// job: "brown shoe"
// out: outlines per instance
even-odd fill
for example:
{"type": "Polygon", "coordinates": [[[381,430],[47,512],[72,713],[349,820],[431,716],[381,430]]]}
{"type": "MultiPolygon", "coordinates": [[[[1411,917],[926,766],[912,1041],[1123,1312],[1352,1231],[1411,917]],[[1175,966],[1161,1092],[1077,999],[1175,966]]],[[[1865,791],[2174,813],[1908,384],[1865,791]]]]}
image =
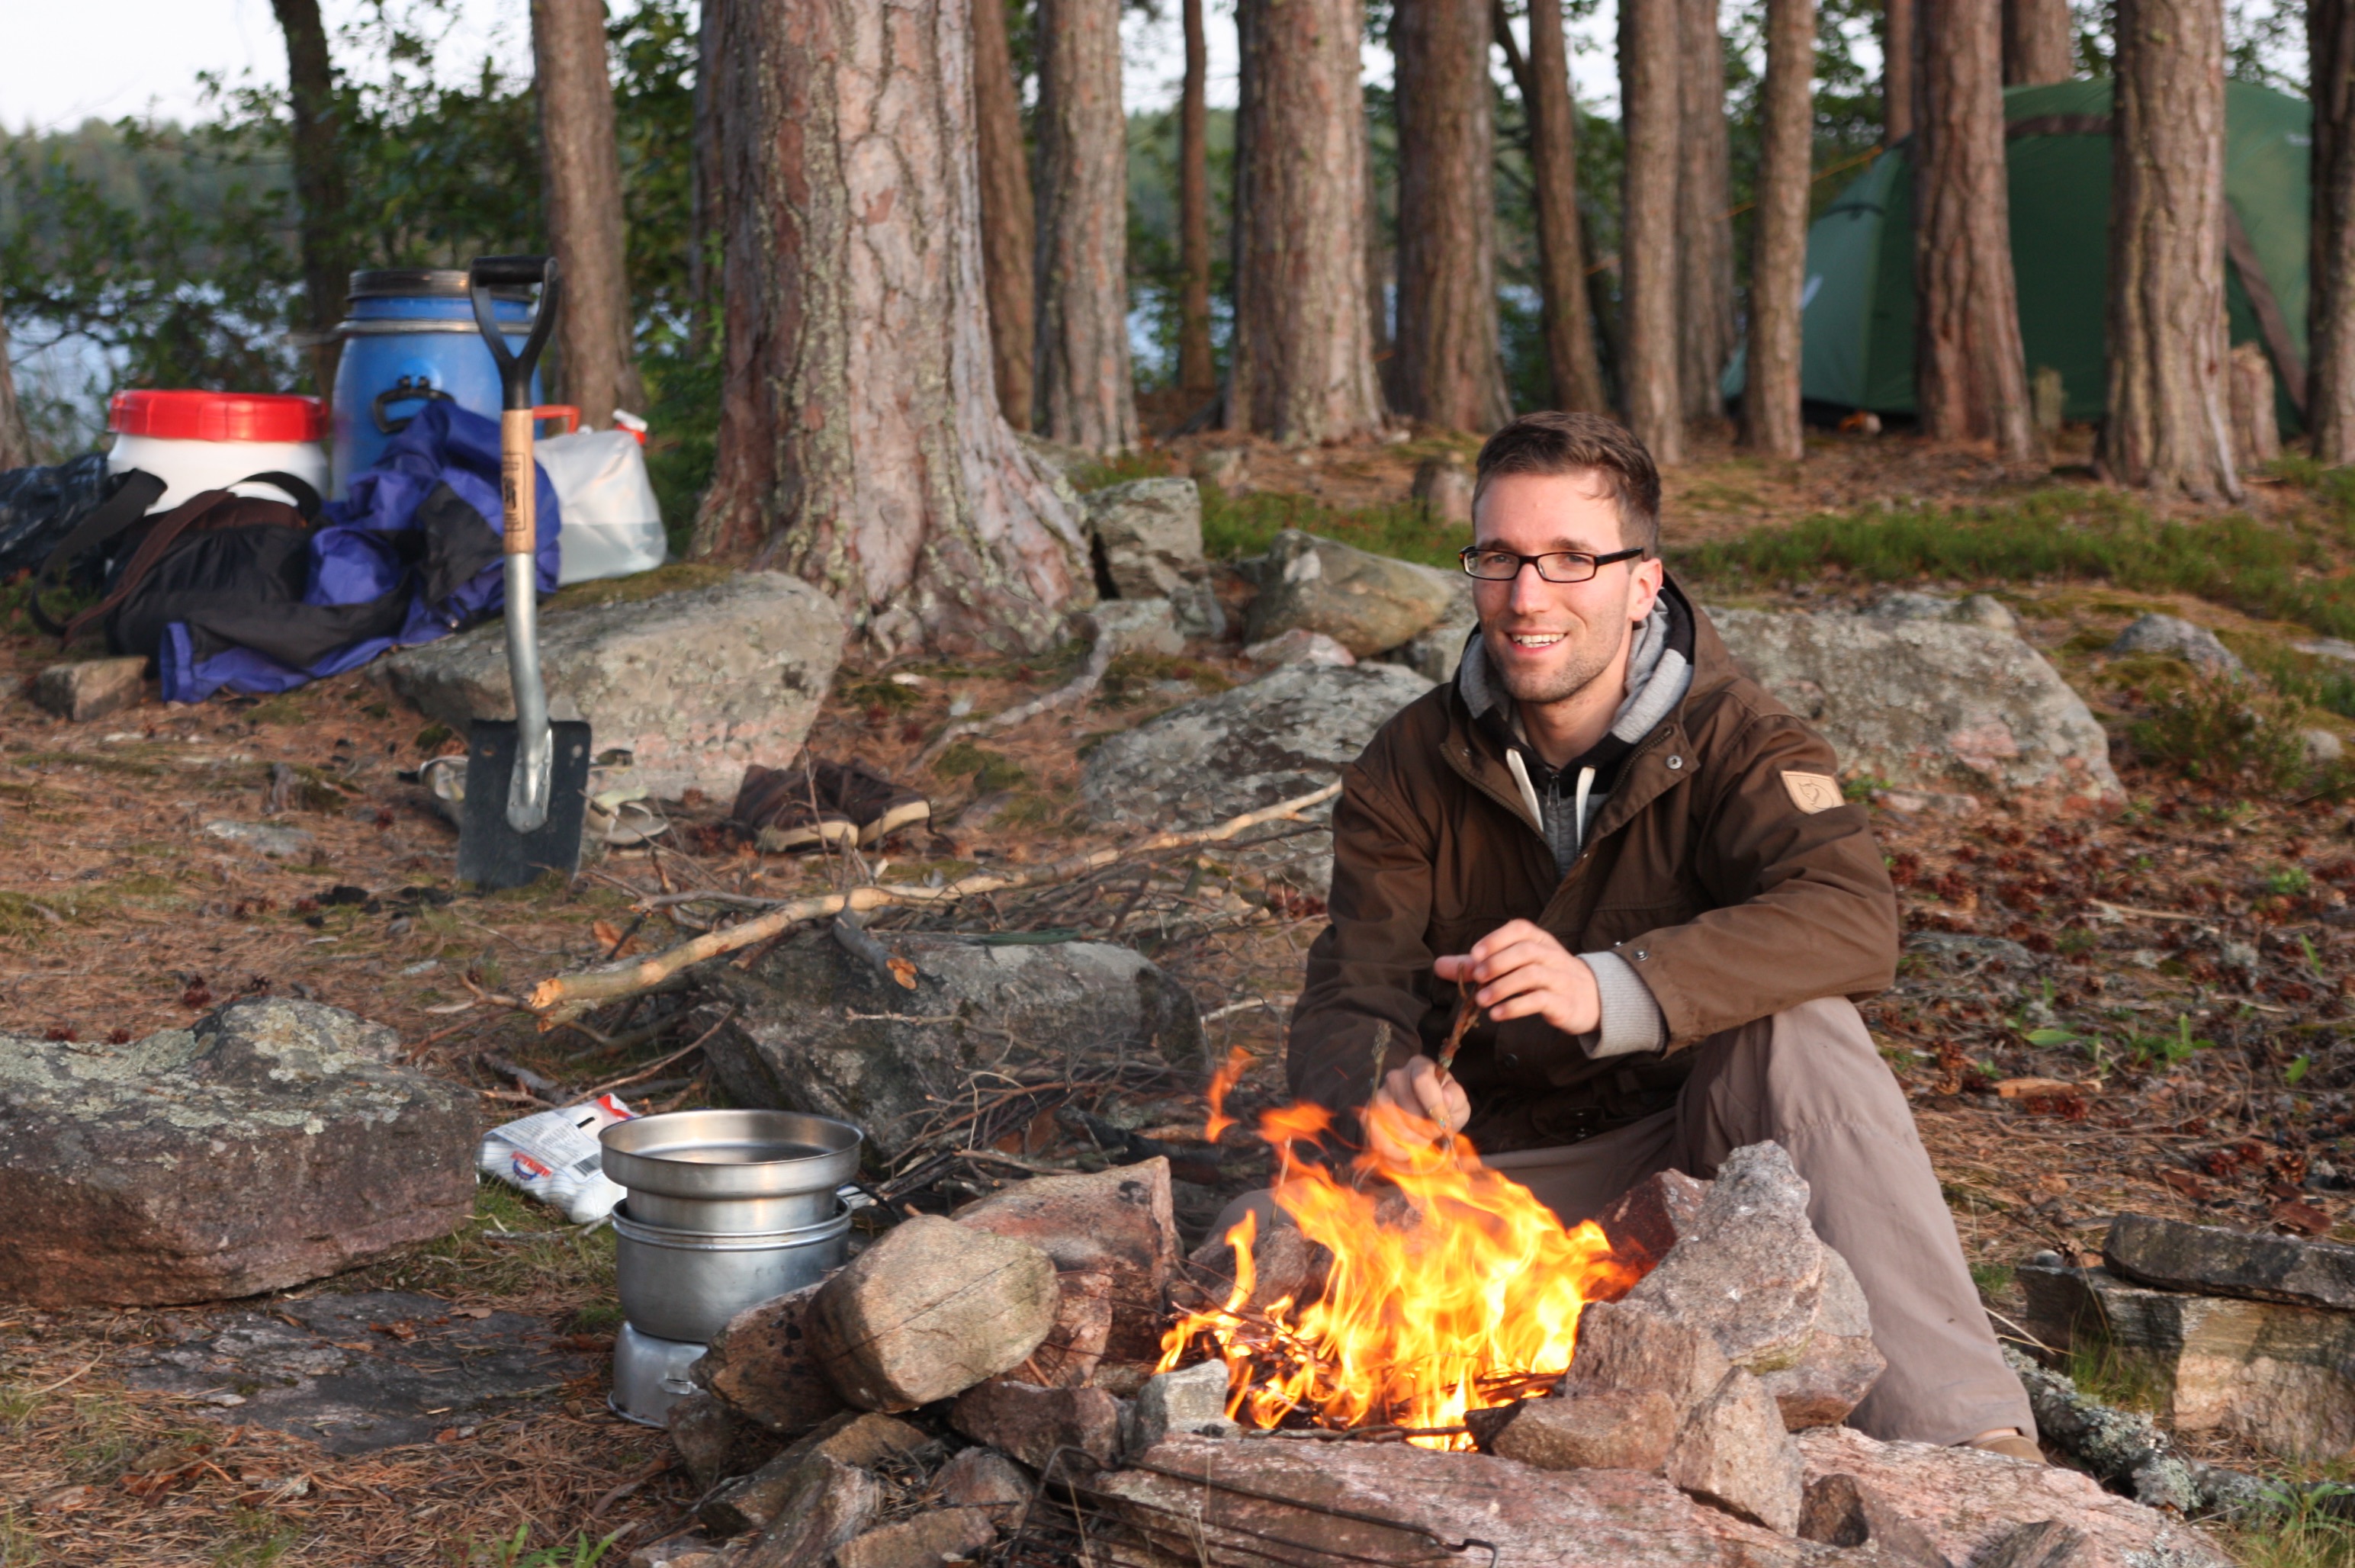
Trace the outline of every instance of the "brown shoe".
{"type": "Polygon", "coordinates": [[[2050,1463],[2036,1443],[2015,1429],[2006,1429],[1979,1436],[1961,1445],[2040,1466],[2050,1463]]]}
{"type": "Polygon", "coordinates": [[[729,820],[754,838],[758,849],[778,854],[815,845],[831,847],[855,841],[859,829],[850,817],[827,803],[827,796],[807,768],[772,769],[755,764],[748,765],[729,820]]]}
{"type": "Polygon", "coordinates": [[[858,843],[868,846],[900,829],[930,820],[930,801],[858,763],[833,763],[819,761],[813,771],[820,800],[841,812],[857,825],[858,843]]]}

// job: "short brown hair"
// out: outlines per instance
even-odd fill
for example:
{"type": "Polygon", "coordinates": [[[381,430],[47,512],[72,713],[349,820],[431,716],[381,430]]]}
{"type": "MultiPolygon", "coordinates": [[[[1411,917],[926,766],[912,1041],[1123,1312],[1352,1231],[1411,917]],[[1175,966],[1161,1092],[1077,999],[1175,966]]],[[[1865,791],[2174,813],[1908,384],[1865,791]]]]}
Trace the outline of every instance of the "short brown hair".
{"type": "Polygon", "coordinates": [[[1592,473],[1601,476],[1618,510],[1623,545],[1641,548],[1646,560],[1658,553],[1660,483],[1656,464],[1643,443],[1616,421],[1593,414],[1548,411],[1519,416],[1497,431],[1485,443],[1476,459],[1474,506],[1494,479],[1511,475],[1556,475],[1592,473]]]}

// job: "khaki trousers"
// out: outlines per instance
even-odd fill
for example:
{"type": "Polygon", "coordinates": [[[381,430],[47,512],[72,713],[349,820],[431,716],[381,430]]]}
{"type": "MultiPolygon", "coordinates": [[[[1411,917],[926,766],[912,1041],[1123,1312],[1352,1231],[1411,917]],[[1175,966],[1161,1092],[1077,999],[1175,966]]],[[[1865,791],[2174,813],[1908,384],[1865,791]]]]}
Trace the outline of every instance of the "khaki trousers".
{"type": "MultiPolygon", "coordinates": [[[[1869,1301],[1875,1341],[1889,1367],[1849,1424],[1877,1438],[1955,1444],[2003,1426],[2036,1433],[2025,1392],[2001,1356],[1965,1262],[1956,1232],[1902,1094],[1853,1005],[1844,998],[1818,999],[1715,1035],[1692,1049],[1694,1070],[1674,1107],[1572,1146],[1487,1156],[1487,1163],[1527,1187],[1569,1226],[1591,1218],[1644,1178],[1668,1168],[1708,1179],[1733,1148],[1770,1139],[1781,1145],[1810,1188],[1809,1216],[1818,1235],[1847,1259],[1869,1301]]],[[[1260,1211],[1263,1224],[1282,1221],[1266,1192],[1237,1199],[1212,1234],[1222,1234],[1247,1206],[1260,1211]]]]}

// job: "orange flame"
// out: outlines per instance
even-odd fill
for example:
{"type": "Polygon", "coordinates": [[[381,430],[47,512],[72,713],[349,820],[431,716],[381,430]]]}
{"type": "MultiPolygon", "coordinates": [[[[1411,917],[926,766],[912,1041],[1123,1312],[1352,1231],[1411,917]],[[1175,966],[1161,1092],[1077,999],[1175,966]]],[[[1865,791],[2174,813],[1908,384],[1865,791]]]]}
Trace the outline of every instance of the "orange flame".
{"type": "Polygon", "coordinates": [[[1247,1214],[1226,1236],[1236,1256],[1236,1283],[1221,1307],[1189,1314],[1165,1335],[1159,1370],[1173,1370],[1202,1337],[1229,1367],[1231,1417],[1269,1428],[1299,1413],[1322,1427],[1343,1428],[1389,1424],[1410,1430],[1409,1441],[1432,1448],[1469,1448],[1465,1413],[1542,1391],[1569,1366],[1584,1304],[1625,1294],[1642,1270],[1613,1256],[1610,1243],[1592,1221],[1569,1230],[1526,1189],[1483,1165],[1468,1143],[1420,1118],[1384,1105],[1372,1112],[1396,1144],[1417,1150],[1407,1168],[1366,1189],[1380,1168],[1369,1155],[1355,1160],[1349,1184],[1295,1157],[1295,1146],[1330,1125],[1321,1106],[1299,1104],[1263,1114],[1258,1130],[1282,1158],[1273,1198],[1305,1236],[1333,1258],[1321,1296],[1304,1307],[1285,1296],[1254,1310],[1256,1216],[1247,1214]]]}
{"type": "Polygon", "coordinates": [[[1226,1098],[1251,1061],[1251,1055],[1242,1046],[1232,1047],[1225,1062],[1213,1073],[1209,1091],[1209,1115],[1203,1133],[1204,1140],[1215,1143],[1225,1129],[1235,1125],[1235,1118],[1226,1115],[1224,1109],[1226,1098]]]}

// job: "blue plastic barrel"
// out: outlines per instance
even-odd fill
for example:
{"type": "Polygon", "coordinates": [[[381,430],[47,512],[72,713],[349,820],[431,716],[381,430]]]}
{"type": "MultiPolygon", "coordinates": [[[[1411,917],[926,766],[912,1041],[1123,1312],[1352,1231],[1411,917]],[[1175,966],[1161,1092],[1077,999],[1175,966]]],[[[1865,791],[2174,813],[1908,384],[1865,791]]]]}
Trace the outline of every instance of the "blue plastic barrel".
{"type": "MultiPolygon", "coordinates": [[[[445,399],[496,421],[501,409],[501,388],[496,366],[477,328],[463,270],[397,269],[352,272],[346,317],[336,329],[344,343],[332,399],[332,481],[334,496],[342,496],[350,478],[374,465],[390,437],[432,399],[445,399]]],[[[519,349],[531,306],[526,292],[494,290],[496,313],[502,323],[515,323],[509,347],[519,349]]],[[[531,389],[536,404],[542,397],[537,376],[531,389]]]]}

